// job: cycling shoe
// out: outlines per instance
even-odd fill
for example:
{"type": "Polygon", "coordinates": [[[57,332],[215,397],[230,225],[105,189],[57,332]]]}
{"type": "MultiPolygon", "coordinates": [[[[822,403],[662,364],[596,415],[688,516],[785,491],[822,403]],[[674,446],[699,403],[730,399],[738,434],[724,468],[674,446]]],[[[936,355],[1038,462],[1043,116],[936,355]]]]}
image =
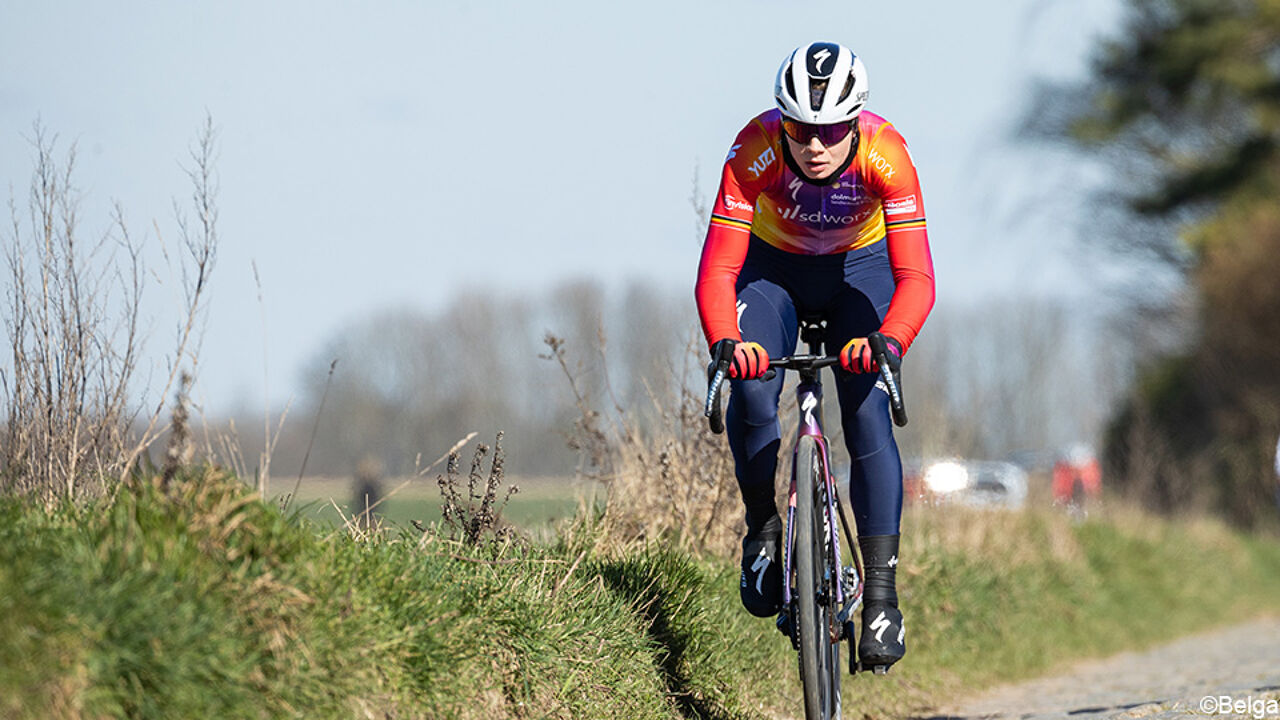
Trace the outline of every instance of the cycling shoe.
{"type": "Polygon", "coordinates": [[[781,570],[779,566],[779,551],[781,532],[781,519],[775,515],[754,530],[749,530],[743,541],[743,552],[740,582],[741,602],[748,612],[757,617],[769,617],[778,614],[781,603],[781,570]]]}

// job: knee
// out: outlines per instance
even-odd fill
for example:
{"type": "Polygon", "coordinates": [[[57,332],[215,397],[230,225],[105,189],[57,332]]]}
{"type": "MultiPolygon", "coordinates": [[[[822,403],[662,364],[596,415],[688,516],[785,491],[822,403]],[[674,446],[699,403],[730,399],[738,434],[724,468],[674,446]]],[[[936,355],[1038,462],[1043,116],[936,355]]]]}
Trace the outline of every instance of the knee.
{"type": "Polygon", "coordinates": [[[893,441],[893,431],[887,395],[879,390],[873,390],[853,412],[842,412],[842,424],[851,455],[855,458],[872,454],[881,451],[893,441]]]}
{"type": "Polygon", "coordinates": [[[760,427],[777,423],[777,416],[781,379],[779,377],[769,381],[735,381],[731,383],[732,388],[729,406],[729,415],[749,427],[760,427]]]}

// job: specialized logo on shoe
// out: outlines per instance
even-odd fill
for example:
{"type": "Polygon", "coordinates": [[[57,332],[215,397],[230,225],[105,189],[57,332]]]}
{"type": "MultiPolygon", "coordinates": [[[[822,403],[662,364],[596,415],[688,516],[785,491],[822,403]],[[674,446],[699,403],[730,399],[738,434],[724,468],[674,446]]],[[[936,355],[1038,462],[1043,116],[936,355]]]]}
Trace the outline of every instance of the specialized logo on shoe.
{"type": "Polygon", "coordinates": [[[757,577],[755,587],[757,594],[763,594],[762,585],[765,573],[771,561],[767,555],[766,549],[762,548],[758,556],[751,566],[751,570],[757,573],[757,577]]]}
{"type": "Polygon", "coordinates": [[[876,641],[881,643],[884,631],[890,627],[891,623],[886,617],[884,611],[881,611],[875,620],[870,625],[870,629],[876,633],[876,641]]]}
{"type": "Polygon", "coordinates": [[[741,333],[741,318],[747,307],[747,303],[739,299],[736,304],[737,322],[739,333],[741,333]]]}
{"type": "Polygon", "coordinates": [[[905,624],[900,627],[899,633],[897,637],[897,642],[900,646],[903,644],[905,635],[905,624]]]}
{"type": "Polygon", "coordinates": [[[898,563],[898,558],[895,554],[887,563],[888,568],[895,568],[898,563]]]}

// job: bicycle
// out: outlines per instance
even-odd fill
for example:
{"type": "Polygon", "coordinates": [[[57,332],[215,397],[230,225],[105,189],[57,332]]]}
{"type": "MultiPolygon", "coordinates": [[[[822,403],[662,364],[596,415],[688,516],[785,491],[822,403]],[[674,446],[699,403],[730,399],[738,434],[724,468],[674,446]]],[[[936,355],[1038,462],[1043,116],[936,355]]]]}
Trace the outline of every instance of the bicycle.
{"type": "MultiPolygon", "coordinates": [[[[850,674],[869,669],[876,674],[886,674],[887,667],[860,668],[853,660],[855,636],[850,618],[862,602],[863,572],[853,525],[849,522],[832,475],[827,441],[822,429],[822,400],[821,369],[839,364],[838,356],[823,356],[825,321],[810,316],[801,320],[801,339],[808,345],[808,353],[770,360],[770,369],[761,380],[773,379],[775,368],[796,370],[799,374],[796,396],[801,415],[793,453],[782,561],[783,601],[777,622],[778,629],[789,637],[798,656],[807,720],[834,720],[841,716],[840,683],[840,642],[850,640],[850,674]],[[839,525],[850,547],[851,565],[842,565],[839,525]]],[[[708,368],[708,391],[704,412],[714,433],[723,433],[721,391],[733,350],[727,346],[708,368]]],[[[885,337],[875,332],[867,337],[889,396],[894,422],[900,427],[907,423],[900,387],[888,363],[885,337]]]]}

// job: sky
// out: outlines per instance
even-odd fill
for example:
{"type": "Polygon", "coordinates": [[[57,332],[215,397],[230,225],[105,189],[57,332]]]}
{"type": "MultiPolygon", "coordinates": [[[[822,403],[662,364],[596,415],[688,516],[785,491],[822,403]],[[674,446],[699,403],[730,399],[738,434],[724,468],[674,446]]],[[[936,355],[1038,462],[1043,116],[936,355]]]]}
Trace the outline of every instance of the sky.
{"type": "Polygon", "coordinates": [[[198,391],[211,414],[249,403],[280,403],[298,392],[301,371],[331,335],[383,308],[407,306],[438,313],[464,289],[515,295],[539,292],[567,278],[591,277],[611,287],[639,278],[690,296],[702,238],[688,198],[712,196],[730,140],[751,117],[772,106],[772,79],[792,48],[817,39],[842,42],[863,58],[870,78],[870,110],[888,118],[905,135],[917,163],[928,213],[940,303],[1028,292],[1087,293],[1092,271],[1077,259],[1083,194],[1106,180],[1105,169],[1061,147],[1034,146],[1014,138],[1035,82],[1082,80],[1098,34],[1117,32],[1121,0],[1010,0],[774,3],[422,2],[92,2],[0,0],[0,185],[22,208],[31,174],[33,125],[39,121],[66,148],[75,143],[85,231],[98,236],[110,230],[110,203],[119,202],[135,234],[145,235],[156,280],[145,305],[153,371],[170,345],[178,291],[156,248],[175,241],[174,204],[188,197],[189,152],[207,114],[217,127],[220,239],[201,354],[198,391]]]}

